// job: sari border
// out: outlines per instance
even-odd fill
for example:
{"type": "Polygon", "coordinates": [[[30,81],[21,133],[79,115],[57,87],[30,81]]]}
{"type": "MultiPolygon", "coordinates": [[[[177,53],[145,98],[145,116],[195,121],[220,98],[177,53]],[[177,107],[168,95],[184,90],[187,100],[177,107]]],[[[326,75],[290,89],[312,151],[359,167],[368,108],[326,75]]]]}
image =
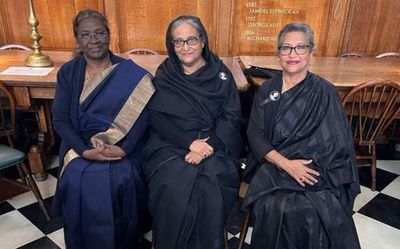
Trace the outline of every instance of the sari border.
{"type": "Polygon", "coordinates": [[[95,141],[99,141],[108,144],[115,144],[121,140],[131,129],[153,94],[154,94],[155,90],[150,76],[147,73],[139,82],[119,112],[114,120],[111,124],[110,128],[103,132],[98,133],[94,135],[91,139],[93,145],[95,141]]]}
{"type": "MultiPolygon", "coordinates": [[[[98,142],[109,144],[115,144],[119,142],[131,129],[136,122],[145,107],[154,93],[155,89],[150,74],[145,74],[139,82],[122,107],[114,120],[106,131],[95,134],[90,140],[92,145],[98,142]]],[[[60,178],[64,172],[66,166],[74,159],[81,156],[71,149],[65,154],[63,162],[63,166],[60,173],[60,178]]]]}
{"type": "Polygon", "coordinates": [[[118,64],[114,64],[106,69],[102,72],[94,76],[93,78],[85,80],[84,85],[82,92],[80,96],[79,103],[82,104],[86,99],[86,98],[90,96],[90,95],[103,81],[113,70],[118,64]]]}
{"type": "Polygon", "coordinates": [[[64,172],[67,165],[74,159],[79,157],[81,156],[72,149],[71,149],[69,150],[68,150],[64,157],[63,162],[63,163],[60,173],[60,177],[62,176],[64,172]]]}

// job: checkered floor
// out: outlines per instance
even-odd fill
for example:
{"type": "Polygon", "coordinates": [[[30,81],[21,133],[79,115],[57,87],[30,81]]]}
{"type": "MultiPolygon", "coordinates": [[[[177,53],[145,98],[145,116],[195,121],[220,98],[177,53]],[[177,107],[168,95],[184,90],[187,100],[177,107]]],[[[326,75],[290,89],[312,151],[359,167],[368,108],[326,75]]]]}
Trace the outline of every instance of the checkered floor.
{"type": "MultiPolygon", "coordinates": [[[[400,240],[400,161],[378,161],[377,182],[377,191],[373,192],[368,188],[369,184],[369,168],[360,168],[360,177],[362,193],[357,197],[354,207],[354,213],[353,217],[356,225],[362,249],[392,249],[399,248],[400,240]]],[[[35,201],[33,194],[28,192],[20,195],[0,204],[0,249],[12,249],[16,248],[31,249],[65,248],[63,237],[62,222],[59,220],[46,221],[39,207],[35,201]]],[[[49,175],[46,181],[37,183],[46,202],[50,203],[55,190],[57,169],[56,160],[52,160],[55,162],[50,166],[49,175]]],[[[238,241],[239,234],[237,234],[237,223],[235,228],[229,229],[228,240],[229,248],[234,248],[238,241]]],[[[247,235],[245,248],[250,243],[251,231],[251,227],[247,235]]],[[[152,236],[148,233],[145,237],[148,239],[152,236]]]]}

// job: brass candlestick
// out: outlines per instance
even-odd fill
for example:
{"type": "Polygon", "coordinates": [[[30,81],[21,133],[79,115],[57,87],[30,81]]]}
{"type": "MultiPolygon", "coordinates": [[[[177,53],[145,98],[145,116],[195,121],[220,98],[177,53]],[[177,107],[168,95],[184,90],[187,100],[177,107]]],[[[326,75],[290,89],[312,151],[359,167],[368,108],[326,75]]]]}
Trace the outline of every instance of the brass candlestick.
{"type": "Polygon", "coordinates": [[[32,30],[31,37],[33,40],[33,51],[25,60],[25,62],[26,66],[35,67],[41,67],[52,66],[53,64],[52,60],[46,55],[41,52],[41,46],[39,42],[39,40],[43,37],[38,33],[37,28],[38,24],[39,26],[39,22],[35,15],[34,9],[33,5],[32,0],[29,0],[30,10],[29,23],[32,27],[32,30]]]}

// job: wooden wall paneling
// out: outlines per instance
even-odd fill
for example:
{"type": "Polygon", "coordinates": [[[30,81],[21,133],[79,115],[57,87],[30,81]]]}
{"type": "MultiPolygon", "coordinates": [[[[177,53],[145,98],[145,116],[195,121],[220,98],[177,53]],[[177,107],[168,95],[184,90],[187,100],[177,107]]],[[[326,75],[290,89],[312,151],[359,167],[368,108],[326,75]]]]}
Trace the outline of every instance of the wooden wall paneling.
{"type": "Polygon", "coordinates": [[[353,51],[367,54],[370,37],[372,33],[376,28],[371,22],[377,22],[378,20],[374,13],[376,13],[377,1],[373,0],[364,0],[362,1],[352,0],[351,3],[345,37],[345,42],[342,48],[342,52],[353,51]],[[368,10],[369,11],[365,12],[365,7],[368,6],[368,10]]]}
{"type": "MultiPolygon", "coordinates": [[[[218,4],[215,8],[214,14],[215,36],[215,42],[214,51],[220,56],[232,56],[232,44],[233,24],[235,19],[234,8],[234,4],[235,0],[221,0],[219,1],[215,1],[216,4],[218,4]]],[[[214,35],[213,33],[208,35],[214,35]]]]}
{"type": "MultiPolygon", "coordinates": [[[[33,1],[36,15],[39,21],[38,31],[42,36],[40,43],[43,49],[56,50],[69,50],[75,47],[72,29],[72,22],[74,17],[81,9],[92,8],[104,13],[103,0],[60,0],[56,1],[50,0],[42,0],[40,1],[33,1]]],[[[16,43],[26,45],[31,47],[33,43],[30,37],[31,32],[31,28],[28,22],[29,14],[29,2],[26,0],[0,0],[0,12],[2,17],[7,43],[16,43]]]]}
{"type": "Polygon", "coordinates": [[[120,19],[118,15],[119,12],[118,9],[117,1],[113,0],[104,0],[104,8],[105,14],[109,22],[109,26],[111,35],[110,48],[113,52],[117,53],[121,53],[120,46],[120,39],[119,41],[120,33],[119,29],[120,25],[120,19]]]}
{"type": "MultiPolygon", "coordinates": [[[[43,36],[50,39],[51,43],[47,46],[54,49],[71,49],[75,47],[75,41],[73,35],[72,23],[75,16],[80,10],[89,8],[98,10],[99,12],[104,14],[103,0],[61,0],[55,1],[51,0],[47,0],[47,4],[46,1],[40,1],[45,4],[37,7],[41,7],[43,11],[38,11],[46,20],[45,24],[48,25],[42,25],[43,32],[43,36]]],[[[46,47],[47,43],[43,43],[43,46],[46,47]]],[[[37,0],[34,4],[39,3],[37,0]]]]}
{"type": "Polygon", "coordinates": [[[320,48],[319,54],[325,56],[337,56],[341,54],[342,50],[343,42],[345,37],[346,25],[348,19],[348,15],[350,11],[350,6],[351,0],[335,0],[331,2],[327,23],[325,38],[324,42],[322,43],[323,47],[320,48]]]}
{"type": "Polygon", "coordinates": [[[4,15],[2,10],[0,6],[0,46],[5,45],[6,43],[6,39],[4,27],[3,18],[4,18],[3,15],[4,15]]]}
{"type": "MultiPolygon", "coordinates": [[[[35,11],[39,21],[39,32],[43,37],[40,43],[45,50],[72,50],[75,46],[72,29],[72,21],[74,17],[81,9],[92,8],[97,10],[106,15],[110,22],[111,38],[110,48],[116,52],[123,52],[136,47],[147,47],[165,55],[165,32],[170,21],[176,17],[183,14],[195,15],[200,17],[209,33],[210,47],[221,56],[250,55],[271,55],[275,53],[276,40],[278,32],[286,23],[294,21],[303,21],[308,23],[314,28],[317,47],[317,55],[324,56],[335,56],[348,51],[356,51],[372,55],[389,51],[400,51],[400,2],[396,0],[211,0],[182,0],[178,2],[170,0],[57,0],[34,0],[35,11]]],[[[0,0],[0,45],[4,44],[15,43],[32,46],[33,42],[30,37],[31,29],[28,23],[29,11],[28,0],[0,0]]]]}
{"type": "Polygon", "coordinates": [[[372,55],[376,55],[385,52],[400,52],[400,1],[396,0],[386,0],[377,2],[381,5],[381,10],[379,14],[379,25],[375,33],[375,38],[368,48],[368,53],[372,55]]]}
{"type": "Polygon", "coordinates": [[[32,43],[30,39],[30,35],[31,29],[28,24],[29,10],[28,0],[0,0],[0,11],[2,19],[2,27],[4,31],[5,39],[5,43],[9,44],[13,43],[25,45],[31,47],[32,43]]]}
{"type": "Polygon", "coordinates": [[[74,18],[80,10],[89,8],[98,10],[99,12],[104,13],[103,0],[60,0],[56,1],[50,0],[43,1],[34,1],[35,7],[35,11],[40,23],[39,26],[39,31],[42,36],[41,44],[45,49],[62,50],[70,50],[76,47],[73,35],[72,24],[74,18]]]}
{"type": "Polygon", "coordinates": [[[170,0],[156,0],[152,1],[140,0],[120,0],[117,7],[119,20],[119,46],[122,53],[133,48],[149,48],[161,53],[166,53],[165,42],[165,34],[169,23],[178,16],[183,14],[199,16],[210,34],[210,40],[215,42],[215,33],[213,27],[213,10],[209,7],[215,5],[214,1],[210,0],[199,0],[195,1],[183,0],[178,2],[170,0]]]}
{"type": "Polygon", "coordinates": [[[235,14],[233,52],[234,55],[244,54],[249,55],[271,55],[275,54],[275,50],[278,32],[287,23],[295,21],[302,21],[308,23],[314,29],[315,35],[315,39],[318,46],[323,39],[325,34],[325,30],[330,3],[332,1],[326,0],[248,0],[237,0],[235,6],[235,14]]]}
{"type": "Polygon", "coordinates": [[[344,51],[358,51],[370,55],[375,55],[379,53],[390,51],[400,51],[400,30],[399,25],[400,21],[400,17],[399,13],[400,9],[399,1],[395,0],[364,0],[362,1],[352,0],[351,6],[352,10],[349,16],[348,26],[346,30],[346,38],[343,47],[344,51]]]}

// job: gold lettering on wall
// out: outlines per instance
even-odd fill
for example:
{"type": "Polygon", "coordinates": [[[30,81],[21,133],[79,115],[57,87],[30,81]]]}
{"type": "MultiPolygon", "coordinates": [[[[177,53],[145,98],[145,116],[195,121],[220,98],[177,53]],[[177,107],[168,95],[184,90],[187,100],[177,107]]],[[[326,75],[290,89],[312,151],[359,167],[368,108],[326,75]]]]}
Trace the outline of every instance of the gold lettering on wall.
{"type": "MultiPolygon", "coordinates": [[[[297,21],[309,23],[313,27],[315,31],[321,30],[326,19],[329,3],[332,0],[237,0],[235,6],[235,15],[236,17],[234,25],[233,53],[242,54],[267,55],[275,54],[277,38],[279,31],[288,23],[297,21]]],[[[315,40],[318,40],[323,33],[318,33],[315,40]]]]}
{"type": "MultiPolygon", "coordinates": [[[[246,29],[244,30],[246,41],[253,42],[265,42],[276,41],[276,37],[277,30],[282,29],[282,24],[278,22],[271,22],[265,21],[263,15],[294,15],[299,14],[300,10],[296,8],[265,8],[258,5],[263,3],[259,1],[247,1],[245,4],[247,11],[247,15],[243,18],[246,23],[246,29]]],[[[275,0],[276,3],[280,0],[275,0]]]]}
{"type": "Polygon", "coordinates": [[[298,14],[300,10],[298,9],[292,9],[280,8],[282,9],[276,8],[272,9],[266,8],[250,8],[249,11],[250,13],[265,14],[274,14],[278,15],[282,14],[283,15],[287,15],[298,14]]]}
{"type": "Polygon", "coordinates": [[[246,41],[253,42],[274,42],[277,40],[276,35],[278,31],[282,28],[282,22],[268,22],[275,16],[289,16],[296,17],[302,10],[298,8],[280,7],[274,5],[280,5],[280,0],[275,0],[273,1],[248,1],[244,4],[247,14],[244,18],[245,26],[246,29],[244,30],[245,36],[246,41]]]}

